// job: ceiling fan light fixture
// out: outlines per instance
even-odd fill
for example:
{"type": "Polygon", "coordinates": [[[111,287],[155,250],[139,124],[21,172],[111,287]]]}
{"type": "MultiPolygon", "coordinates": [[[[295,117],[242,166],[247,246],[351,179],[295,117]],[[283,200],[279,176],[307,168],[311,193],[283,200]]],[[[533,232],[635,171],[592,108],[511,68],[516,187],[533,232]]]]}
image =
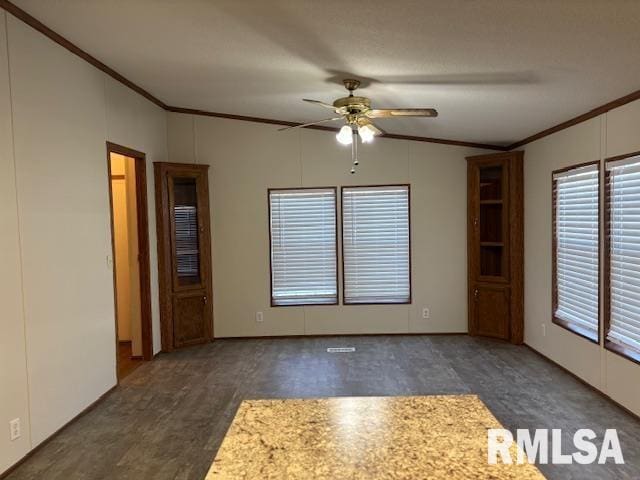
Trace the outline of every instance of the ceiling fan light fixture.
{"type": "Polygon", "coordinates": [[[366,124],[358,127],[358,132],[361,138],[363,143],[369,143],[373,142],[373,140],[377,132],[370,124],[366,124]]]}
{"type": "Polygon", "coordinates": [[[344,145],[348,145],[352,144],[353,141],[352,136],[352,130],[350,126],[346,125],[344,125],[336,136],[336,138],[340,143],[344,145]]]}

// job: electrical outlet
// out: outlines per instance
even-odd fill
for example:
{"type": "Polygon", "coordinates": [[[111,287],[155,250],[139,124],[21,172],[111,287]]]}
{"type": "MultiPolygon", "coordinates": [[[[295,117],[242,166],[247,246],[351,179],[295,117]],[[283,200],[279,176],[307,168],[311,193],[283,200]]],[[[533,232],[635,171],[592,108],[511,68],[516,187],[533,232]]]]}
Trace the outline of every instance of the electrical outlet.
{"type": "Polygon", "coordinates": [[[430,309],[428,308],[423,308],[422,313],[422,318],[425,319],[429,319],[430,317],[430,309]]]}
{"type": "Polygon", "coordinates": [[[263,317],[263,313],[262,311],[258,311],[257,313],[256,311],[256,322],[263,322],[264,318],[263,317]]]}
{"type": "Polygon", "coordinates": [[[21,429],[20,420],[21,419],[18,418],[14,419],[9,422],[10,430],[10,440],[13,441],[17,440],[21,435],[21,429]]]}
{"type": "Polygon", "coordinates": [[[543,323],[542,326],[542,331],[543,337],[546,337],[546,324],[543,323]]]}

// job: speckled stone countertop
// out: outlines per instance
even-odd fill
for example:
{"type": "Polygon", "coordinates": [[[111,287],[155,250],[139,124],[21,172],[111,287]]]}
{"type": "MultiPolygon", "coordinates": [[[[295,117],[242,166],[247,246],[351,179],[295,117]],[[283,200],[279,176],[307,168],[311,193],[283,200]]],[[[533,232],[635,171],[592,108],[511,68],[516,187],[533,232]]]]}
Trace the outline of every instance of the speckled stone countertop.
{"type": "MultiPolygon", "coordinates": [[[[420,479],[470,480],[475,479],[545,479],[535,466],[527,464],[517,465],[489,465],[487,461],[487,429],[502,427],[476,395],[456,395],[451,396],[377,397],[357,397],[273,400],[249,400],[242,403],[205,480],[216,479],[420,479]]],[[[510,453],[515,461],[515,445],[510,453]]]]}

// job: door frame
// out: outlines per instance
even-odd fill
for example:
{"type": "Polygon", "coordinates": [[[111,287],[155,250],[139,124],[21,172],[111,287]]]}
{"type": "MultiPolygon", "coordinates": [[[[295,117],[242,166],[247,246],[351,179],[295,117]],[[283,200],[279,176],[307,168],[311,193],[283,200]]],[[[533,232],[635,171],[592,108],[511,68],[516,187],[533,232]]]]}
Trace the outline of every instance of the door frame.
{"type": "Polygon", "coordinates": [[[115,234],[114,229],[111,160],[111,153],[120,154],[134,159],[135,163],[136,201],[136,209],[138,236],[139,263],[141,323],[142,359],[148,361],[153,359],[152,313],[151,306],[151,282],[148,214],[146,170],[146,154],[130,148],[106,141],[109,197],[109,210],[112,245],[115,321],[116,371],[119,363],[118,349],[119,341],[118,335],[117,290],[115,259],[115,234]]]}

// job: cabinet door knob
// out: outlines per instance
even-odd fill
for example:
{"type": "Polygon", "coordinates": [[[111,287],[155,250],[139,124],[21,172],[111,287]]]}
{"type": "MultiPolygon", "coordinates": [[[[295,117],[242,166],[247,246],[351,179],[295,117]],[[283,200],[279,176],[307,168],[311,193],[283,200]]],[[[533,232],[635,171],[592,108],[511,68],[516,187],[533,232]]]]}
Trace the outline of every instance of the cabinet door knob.
{"type": "Polygon", "coordinates": [[[474,290],[474,296],[477,301],[479,293],[479,292],[477,288],[475,289],[474,290]]]}
{"type": "Polygon", "coordinates": [[[207,296],[203,296],[203,301],[205,305],[207,304],[208,300],[207,296]]]}

